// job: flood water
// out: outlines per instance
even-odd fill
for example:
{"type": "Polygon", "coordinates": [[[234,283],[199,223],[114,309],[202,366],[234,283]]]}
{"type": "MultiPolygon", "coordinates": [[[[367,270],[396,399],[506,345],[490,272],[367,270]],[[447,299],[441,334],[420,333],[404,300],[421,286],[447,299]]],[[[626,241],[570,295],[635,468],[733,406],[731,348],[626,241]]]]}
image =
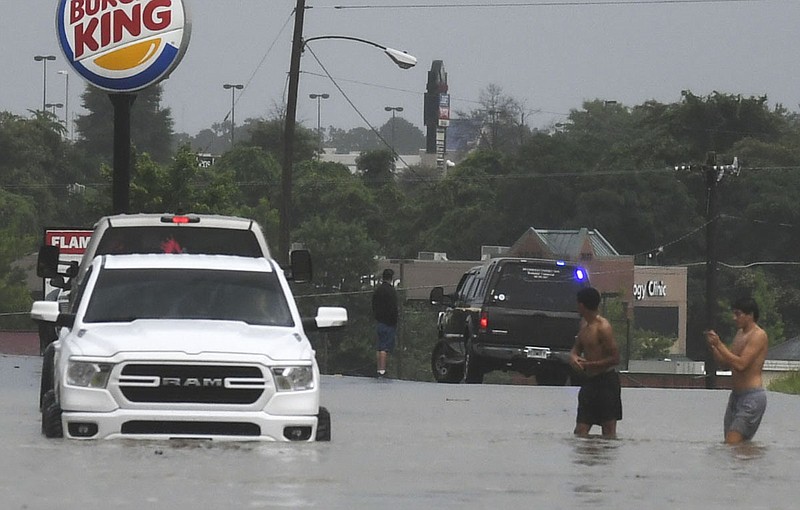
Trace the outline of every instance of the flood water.
{"type": "Polygon", "coordinates": [[[47,440],[40,435],[37,402],[39,357],[1,356],[0,361],[0,507],[4,509],[255,509],[268,508],[389,509],[582,508],[657,509],[716,508],[795,509],[800,480],[800,398],[769,392],[767,412],[754,442],[734,448],[722,444],[722,417],[727,398],[726,390],[623,389],[624,416],[617,440],[572,437],[578,389],[489,385],[448,385],[329,376],[323,377],[322,402],[331,411],[333,439],[330,443],[283,444],[47,440]]]}

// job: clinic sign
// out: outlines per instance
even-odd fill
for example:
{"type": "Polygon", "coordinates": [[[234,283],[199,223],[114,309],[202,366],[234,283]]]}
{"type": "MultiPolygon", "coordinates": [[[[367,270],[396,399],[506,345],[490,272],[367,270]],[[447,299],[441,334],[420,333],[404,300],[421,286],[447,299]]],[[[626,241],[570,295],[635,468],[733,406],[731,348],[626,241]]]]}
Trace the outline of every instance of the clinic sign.
{"type": "Polygon", "coordinates": [[[186,51],[190,38],[191,26],[184,0],[58,0],[56,26],[58,40],[66,59],[81,76],[95,86],[106,91],[121,93],[138,91],[166,79],[179,63],[186,51]]]}
{"type": "Polygon", "coordinates": [[[662,280],[650,280],[642,284],[638,283],[634,283],[633,288],[633,296],[636,301],[640,301],[647,298],[667,298],[667,286],[662,280]]]}

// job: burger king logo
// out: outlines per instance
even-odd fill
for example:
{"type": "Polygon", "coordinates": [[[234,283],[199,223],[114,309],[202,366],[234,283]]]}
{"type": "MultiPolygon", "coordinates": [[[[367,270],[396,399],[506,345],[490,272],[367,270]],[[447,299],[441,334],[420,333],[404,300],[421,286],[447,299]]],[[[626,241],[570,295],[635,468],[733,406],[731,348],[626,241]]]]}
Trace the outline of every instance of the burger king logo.
{"type": "Polygon", "coordinates": [[[183,0],[59,0],[56,23],[58,38],[66,59],[80,75],[97,87],[112,92],[134,92],[167,78],[183,57],[189,42],[191,27],[183,0]]]}

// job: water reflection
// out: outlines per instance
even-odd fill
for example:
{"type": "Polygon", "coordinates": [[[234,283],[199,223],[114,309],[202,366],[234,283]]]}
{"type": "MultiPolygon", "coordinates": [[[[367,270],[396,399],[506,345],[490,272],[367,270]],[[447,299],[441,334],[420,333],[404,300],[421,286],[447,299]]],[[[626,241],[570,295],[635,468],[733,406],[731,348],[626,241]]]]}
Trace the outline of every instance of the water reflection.
{"type": "Polygon", "coordinates": [[[746,461],[751,461],[761,459],[766,455],[768,448],[764,445],[760,443],[750,442],[745,442],[740,444],[727,446],[732,457],[737,460],[746,461]]]}
{"type": "Polygon", "coordinates": [[[608,439],[597,436],[590,436],[585,438],[579,437],[572,438],[573,446],[573,463],[579,465],[592,466],[603,465],[607,465],[613,462],[617,456],[617,450],[622,442],[618,439],[608,439]]]}

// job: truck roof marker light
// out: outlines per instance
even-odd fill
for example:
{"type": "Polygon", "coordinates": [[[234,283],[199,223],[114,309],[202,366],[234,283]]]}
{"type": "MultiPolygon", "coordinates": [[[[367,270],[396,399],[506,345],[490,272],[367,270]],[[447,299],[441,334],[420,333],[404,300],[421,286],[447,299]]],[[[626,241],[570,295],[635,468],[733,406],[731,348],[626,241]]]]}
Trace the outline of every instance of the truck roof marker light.
{"type": "Polygon", "coordinates": [[[200,218],[195,216],[175,215],[173,216],[162,216],[161,221],[164,223],[182,224],[195,223],[200,223],[200,218]]]}
{"type": "Polygon", "coordinates": [[[575,276],[578,281],[582,281],[586,279],[586,272],[581,268],[576,268],[575,272],[575,276]]]}
{"type": "Polygon", "coordinates": [[[566,265],[565,261],[561,260],[557,260],[556,263],[557,266],[564,266],[566,265]]]}

